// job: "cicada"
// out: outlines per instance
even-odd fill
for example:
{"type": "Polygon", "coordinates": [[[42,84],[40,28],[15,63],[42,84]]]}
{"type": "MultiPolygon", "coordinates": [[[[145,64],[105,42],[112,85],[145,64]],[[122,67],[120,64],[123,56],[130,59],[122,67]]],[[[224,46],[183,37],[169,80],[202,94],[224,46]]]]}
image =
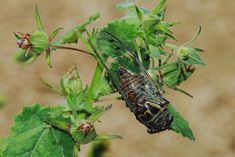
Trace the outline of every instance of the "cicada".
{"type": "Polygon", "coordinates": [[[137,120],[141,123],[147,127],[147,132],[151,134],[156,133],[170,129],[170,126],[173,121],[173,117],[168,110],[167,107],[169,105],[169,101],[165,99],[160,91],[157,87],[155,81],[151,78],[143,64],[139,60],[136,52],[132,48],[125,44],[120,40],[109,32],[101,31],[99,36],[101,37],[97,39],[97,45],[102,42],[106,42],[116,50],[115,54],[107,55],[106,51],[101,49],[97,49],[91,41],[90,42],[94,50],[97,59],[102,63],[106,70],[114,85],[117,89],[126,103],[131,112],[133,112],[137,120]]]}

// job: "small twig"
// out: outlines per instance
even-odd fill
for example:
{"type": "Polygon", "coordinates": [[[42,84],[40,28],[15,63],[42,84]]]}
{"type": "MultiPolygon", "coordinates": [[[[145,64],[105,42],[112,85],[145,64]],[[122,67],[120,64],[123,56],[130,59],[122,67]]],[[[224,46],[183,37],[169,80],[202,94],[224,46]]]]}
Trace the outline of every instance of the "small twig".
{"type": "Polygon", "coordinates": [[[50,45],[50,47],[57,49],[64,49],[77,51],[82,53],[90,55],[94,57],[95,57],[93,54],[87,51],[80,49],[72,47],[63,46],[55,45],[50,45]]]}

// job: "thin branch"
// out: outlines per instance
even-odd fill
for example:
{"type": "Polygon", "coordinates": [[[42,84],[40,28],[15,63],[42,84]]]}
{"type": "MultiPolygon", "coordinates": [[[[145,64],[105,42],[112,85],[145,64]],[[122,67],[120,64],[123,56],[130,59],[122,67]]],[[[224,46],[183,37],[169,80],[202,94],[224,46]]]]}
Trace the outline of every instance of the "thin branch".
{"type": "Polygon", "coordinates": [[[50,45],[51,48],[59,49],[63,49],[76,51],[86,54],[90,55],[94,57],[95,57],[93,54],[87,51],[77,48],[64,46],[54,45],[50,45]]]}

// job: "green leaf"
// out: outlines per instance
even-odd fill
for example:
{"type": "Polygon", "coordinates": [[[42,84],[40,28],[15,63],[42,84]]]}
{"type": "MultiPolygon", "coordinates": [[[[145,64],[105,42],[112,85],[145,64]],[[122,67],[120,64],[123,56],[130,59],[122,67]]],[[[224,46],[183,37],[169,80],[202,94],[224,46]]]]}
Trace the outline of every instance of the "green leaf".
{"type": "Polygon", "coordinates": [[[199,48],[193,48],[198,52],[204,52],[204,50],[199,48]]]}
{"type": "Polygon", "coordinates": [[[143,12],[138,6],[135,6],[136,12],[141,22],[143,19],[144,13],[143,12]]]}
{"type": "Polygon", "coordinates": [[[179,48],[179,47],[173,44],[167,43],[165,45],[174,51],[176,51],[177,52],[179,48]]]}
{"type": "Polygon", "coordinates": [[[153,45],[149,44],[150,55],[153,57],[158,58],[156,59],[161,59],[161,54],[162,56],[163,50],[162,52],[160,48],[153,45]]]}
{"type": "MultiPolygon", "coordinates": [[[[116,61],[112,63],[110,65],[112,69],[113,70],[121,65],[128,69],[129,70],[134,71],[138,71],[139,69],[133,64],[133,60],[131,61],[129,57],[124,54],[128,53],[127,50],[134,52],[136,48],[136,41],[135,41],[138,35],[138,28],[135,24],[131,24],[124,20],[118,20],[112,22],[108,24],[108,27],[103,28],[98,35],[97,40],[97,45],[99,49],[103,54],[101,54],[110,57],[114,57],[116,61]]],[[[143,59],[149,60],[149,58],[145,58],[143,59]]]]}
{"type": "Polygon", "coordinates": [[[119,52],[120,53],[124,53],[123,50],[118,50],[119,48],[124,46],[132,49],[136,49],[135,48],[134,42],[138,34],[138,28],[135,24],[131,24],[124,20],[117,20],[108,24],[108,27],[103,28],[99,34],[98,36],[97,43],[97,44],[102,51],[103,52],[108,55],[116,56],[120,56],[119,52]],[[118,45],[118,43],[114,43],[113,41],[113,37],[115,37],[121,41],[123,45],[118,45]]]}
{"type": "Polygon", "coordinates": [[[98,120],[105,112],[109,111],[112,107],[112,105],[110,105],[106,107],[100,107],[96,108],[95,112],[93,112],[91,116],[89,116],[88,120],[92,122],[94,122],[98,120]]]}
{"type": "MultiPolygon", "coordinates": [[[[127,13],[123,18],[122,16],[122,20],[124,20],[128,21],[129,24],[141,25],[141,22],[135,8],[135,4],[134,6],[128,9],[127,13]]],[[[140,9],[142,10],[141,7],[140,9]]]]}
{"type": "Polygon", "coordinates": [[[46,57],[45,55],[46,59],[45,57],[47,63],[50,68],[52,68],[51,57],[51,52],[50,48],[47,48],[46,51],[46,57]]]}
{"type": "Polygon", "coordinates": [[[192,39],[183,45],[184,46],[188,46],[192,44],[198,37],[200,34],[202,29],[201,26],[200,26],[198,31],[193,38],[194,39],[192,39]]]}
{"type": "Polygon", "coordinates": [[[3,152],[5,151],[7,142],[7,138],[1,138],[0,136],[0,157],[3,157],[3,152]]]}
{"type": "Polygon", "coordinates": [[[43,108],[38,104],[36,104],[31,107],[24,107],[23,111],[15,118],[15,123],[11,129],[11,134],[5,150],[3,153],[4,157],[14,157],[18,156],[31,157],[36,157],[40,156],[45,157],[71,157],[72,155],[73,147],[74,143],[70,135],[62,131],[45,124],[45,122],[41,120],[41,116],[49,110],[47,108],[43,108]]]}
{"type": "Polygon", "coordinates": [[[32,54],[32,57],[31,57],[26,61],[24,63],[25,66],[32,63],[33,62],[38,58],[38,55],[36,54],[32,54]]]}
{"type": "Polygon", "coordinates": [[[16,53],[14,54],[14,58],[17,62],[22,63],[26,62],[28,60],[32,57],[32,53],[29,53],[27,56],[25,55],[26,51],[22,49],[18,49],[16,53]]]}
{"type": "Polygon", "coordinates": [[[122,139],[124,138],[119,135],[97,135],[95,139],[93,140],[96,141],[108,140],[117,139],[122,139]]]}
{"type": "Polygon", "coordinates": [[[113,92],[113,90],[106,78],[102,78],[99,80],[98,81],[93,88],[92,95],[93,100],[97,100],[101,97],[109,94],[113,92]]]}
{"type": "MultiPolygon", "coordinates": [[[[136,67],[133,61],[133,60],[130,59],[130,58],[123,56],[120,55],[116,60],[116,61],[111,64],[111,70],[113,71],[117,71],[119,69],[120,65],[121,65],[130,71],[133,72],[137,73],[140,72],[140,69],[136,67]]],[[[116,75],[115,72],[114,74],[116,75]]]]}
{"type": "Polygon", "coordinates": [[[152,10],[151,14],[154,15],[158,14],[163,8],[164,6],[165,8],[166,0],[161,0],[159,4],[152,10]]]}
{"type": "Polygon", "coordinates": [[[162,25],[168,28],[176,25],[182,23],[180,22],[171,22],[161,21],[161,25],[162,25]]]}
{"type": "Polygon", "coordinates": [[[160,23],[156,25],[155,29],[157,29],[157,30],[162,32],[163,33],[169,34],[173,34],[173,32],[165,26],[160,23]]]}
{"type": "MultiPolygon", "coordinates": [[[[197,48],[193,48],[190,46],[184,46],[184,45],[180,47],[177,46],[173,44],[168,44],[167,42],[166,46],[171,48],[173,51],[177,52],[177,56],[179,57],[180,61],[181,61],[188,65],[201,65],[206,66],[206,65],[200,57],[199,55],[203,50],[197,48]]],[[[190,43],[191,45],[191,42],[190,43]]]]}
{"type": "Polygon", "coordinates": [[[59,32],[60,31],[64,29],[65,28],[60,28],[62,27],[58,28],[52,32],[49,38],[50,40],[54,39],[54,38],[59,32]]]}
{"type": "Polygon", "coordinates": [[[191,140],[195,141],[195,138],[191,129],[189,126],[188,122],[181,116],[179,112],[177,112],[171,104],[168,107],[169,112],[170,112],[173,117],[173,121],[171,125],[171,130],[175,131],[175,132],[180,134],[185,137],[189,138],[191,140]]]}
{"type": "Polygon", "coordinates": [[[178,73],[179,69],[178,68],[166,74],[163,73],[163,80],[164,84],[168,85],[166,86],[175,87],[177,84],[178,86],[179,78],[179,71],[178,73]]]}
{"type": "Polygon", "coordinates": [[[81,96],[77,98],[83,101],[79,104],[79,105],[77,109],[79,111],[84,111],[88,113],[89,113],[89,115],[93,113],[94,111],[95,113],[95,110],[91,103],[87,102],[83,99],[86,99],[83,97],[86,97],[86,94],[82,94],[84,95],[79,95],[81,96]]]}
{"type": "Polygon", "coordinates": [[[129,0],[126,0],[118,4],[116,8],[118,9],[116,10],[123,11],[124,11],[134,7],[136,5],[134,3],[129,0]]]}
{"type": "Polygon", "coordinates": [[[55,93],[61,96],[63,95],[63,93],[60,88],[59,90],[59,87],[58,87],[43,79],[40,79],[42,83],[50,89],[55,93]]]}
{"type": "Polygon", "coordinates": [[[86,27],[92,23],[100,17],[100,15],[101,14],[97,13],[94,15],[89,17],[89,19],[83,23],[79,24],[75,27],[71,29],[66,33],[59,39],[56,41],[52,43],[56,45],[61,45],[73,43],[77,43],[77,42],[79,38],[79,33],[81,33],[81,34],[85,32],[86,31],[86,27]]]}
{"type": "Polygon", "coordinates": [[[81,31],[77,28],[81,25],[79,25],[74,28],[65,33],[64,35],[57,40],[52,43],[55,45],[61,45],[73,43],[77,43],[78,39],[78,33],[76,32],[81,31]]]}
{"type": "Polygon", "coordinates": [[[179,88],[175,86],[172,87],[168,86],[170,88],[174,90],[184,94],[190,97],[191,98],[193,98],[193,96],[189,93],[184,90],[179,88]]]}
{"type": "Polygon", "coordinates": [[[201,65],[206,66],[206,65],[200,57],[197,51],[192,50],[194,49],[189,49],[188,59],[182,61],[184,62],[184,63],[189,65],[192,64],[197,64],[201,65]]]}
{"type": "Polygon", "coordinates": [[[86,27],[95,21],[100,17],[100,13],[96,13],[95,15],[89,17],[89,19],[85,22],[81,24],[80,23],[80,28],[78,29],[83,30],[85,31],[86,27]]]}
{"type": "Polygon", "coordinates": [[[36,4],[35,13],[35,18],[37,26],[39,31],[44,31],[44,29],[40,16],[39,11],[37,6],[36,4]]]}
{"type": "Polygon", "coordinates": [[[144,24],[142,24],[144,28],[143,32],[144,31],[148,33],[148,34],[153,33],[157,33],[156,30],[155,26],[156,28],[156,26],[160,21],[159,17],[151,17],[145,16],[145,17],[142,23],[144,24]]]}
{"type": "MultiPolygon", "coordinates": [[[[79,92],[81,93],[68,93],[65,95],[68,108],[74,113],[72,114],[78,115],[78,117],[80,113],[83,114],[85,114],[85,118],[94,112],[95,110],[91,103],[86,101],[85,101],[87,97],[88,89],[87,87],[83,90],[79,92]]],[[[64,88],[63,86],[62,88],[64,88]]]]}
{"type": "Polygon", "coordinates": [[[108,32],[119,39],[120,40],[125,44],[126,43],[130,43],[134,40],[135,40],[138,34],[138,28],[137,26],[133,24],[129,24],[128,21],[122,20],[118,20],[114,21],[108,24],[108,27],[104,28],[103,31],[107,31],[108,32]]]}
{"type": "Polygon", "coordinates": [[[14,35],[17,40],[19,40],[23,37],[20,36],[15,32],[14,31],[14,35]]]}
{"type": "Polygon", "coordinates": [[[184,66],[184,63],[178,62],[172,62],[174,63],[169,63],[162,65],[163,66],[152,68],[155,70],[160,70],[162,74],[163,78],[162,79],[164,84],[168,86],[170,88],[185,94],[191,97],[193,97],[190,94],[175,86],[181,85],[180,84],[188,79],[193,73],[195,69],[189,66],[187,68],[185,64],[184,66]],[[184,67],[184,71],[183,69],[184,67]]]}
{"type": "Polygon", "coordinates": [[[47,109],[42,113],[40,115],[41,120],[42,120],[46,123],[50,125],[66,132],[70,132],[70,129],[72,125],[72,121],[71,114],[65,107],[66,106],[58,106],[56,107],[47,109]]]}
{"type": "Polygon", "coordinates": [[[153,45],[157,47],[158,47],[162,44],[164,43],[167,38],[164,34],[164,37],[163,35],[159,36],[161,35],[149,35],[147,38],[148,43],[153,45]]]}

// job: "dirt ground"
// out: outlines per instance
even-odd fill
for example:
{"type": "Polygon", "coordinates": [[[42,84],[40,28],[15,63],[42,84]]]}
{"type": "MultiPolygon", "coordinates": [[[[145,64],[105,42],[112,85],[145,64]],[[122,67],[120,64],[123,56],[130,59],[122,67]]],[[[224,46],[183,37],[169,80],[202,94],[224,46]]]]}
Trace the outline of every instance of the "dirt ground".
{"type": "MultiPolygon", "coordinates": [[[[114,102],[114,108],[101,119],[102,123],[97,124],[98,132],[109,133],[116,133],[121,135],[125,138],[121,140],[112,141],[111,149],[108,155],[110,157],[209,157],[235,157],[235,127],[234,123],[235,115],[235,75],[234,71],[235,67],[235,55],[234,50],[235,42],[235,0],[169,0],[167,10],[167,21],[180,21],[183,23],[174,28],[175,35],[178,40],[178,45],[190,40],[200,25],[203,27],[202,33],[194,45],[202,48],[206,51],[201,55],[209,67],[205,68],[198,68],[193,77],[181,86],[194,95],[194,99],[189,98],[181,94],[170,91],[167,93],[167,97],[188,120],[196,136],[196,141],[192,142],[170,131],[158,134],[152,135],[147,134],[146,129],[136,121],[134,117],[125,106],[123,102],[114,102]]],[[[56,83],[67,69],[73,64],[77,64],[79,68],[83,81],[88,84],[91,80],[93,71],[95,66],[95,61],[91,58],[83,54],[72,53],[67,51],[59,51],[53,57],[53,69],[49,69],[46,64],[43,57],[28,67],[23,67],[15,63],[12,58],[15,50],[15,41],[12,31],[28,32],[35,30],[35,24],[33,14],[35,3],[39,6],[44,23],[48,33],[57,27],[63,27],[67,30],[86,19],[91,15],[99,11],[101,12],[101,18],[95,24],[96,27],[100,27],[106,24],[106,22],[112,19],[118,18],[122,15],[114,9],[119,0],[60,0],[54,1],[40,0],[6,0],[8,1],[0,0],[0,51],[0,95],[6,96],[6,105],[0,109],[0,136],[4,136],[8,135],[10,126],[13,122],[15,114],[19,112],[24,104],[30,104],[37,102],[47,105],[54,104],[61,102],[62,98],[54,95],[41,84],[39,78],[44,78],[56,83]]],[[[159,1],[156,0],[139,0],[139,3],[151,8],[159,1]]],[[[81,156],[83,157],[87,146],[85,146],[81,156]]]]}

